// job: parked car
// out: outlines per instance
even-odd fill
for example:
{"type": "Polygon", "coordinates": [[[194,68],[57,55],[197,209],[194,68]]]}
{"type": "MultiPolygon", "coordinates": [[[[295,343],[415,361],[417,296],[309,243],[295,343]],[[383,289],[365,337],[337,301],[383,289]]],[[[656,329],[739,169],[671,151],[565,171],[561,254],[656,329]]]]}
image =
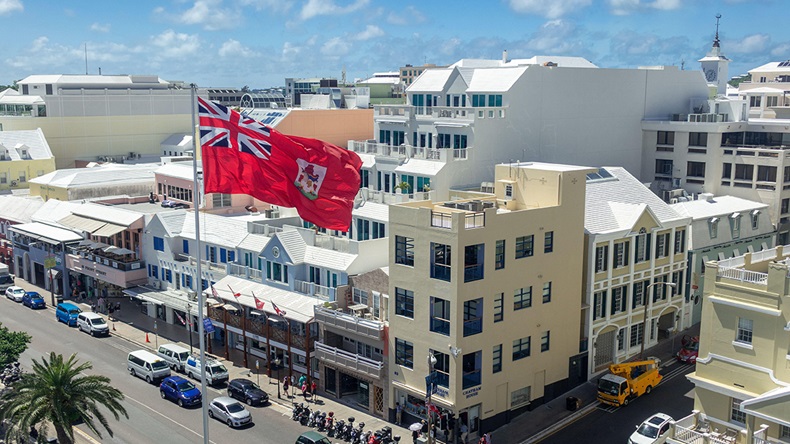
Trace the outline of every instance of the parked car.
{"type": "Polygon", "coordinates": [[[247,379],[239,378],[230,381],[228,385],[228,396],[243,401],[250,406],[257,405],[263,405],[267,403],[269,399],[268,394],[261,389],[258,385],[247,379]]]}
{"type": "Polygon", "coordinates": [[[248,424],[252,421],[250,412],[239,402],[229,397],[218,397],[211,401],[208,410],[208,414],[211,418],[215,418],[226,423],[230,427],[239,427],[248,424]]]}
{"type": "MultiPolygon", "coordinates": [[[[4,291],[9,287],[14,285],[14,276],[9,274],[3,274],[1,270],[0,273],[0,291],[4,291]]],[[[7,273],[7,266],[5,266],[6,271],[7,273]]],[[[0,264],[0,265],[4,265],[5,264],[0,264]]]]}
{"type": "Polygon", "coordinates": [[[93,312],[83,312],[78,315],[77,322],[79,330],[87,332],[92,336],[110,336],[110,330],[108,324],[102,316],[93,312]]]}
{"type": "Polygon", "coordinates": [[[5,293],[7,298],[12,300],[16,302],[22,302],[25,294],[25,290],[20,287],[16,286],[12,286],[7,288],[5,293]]]}
{"type": "Polygon", "coordinates": [[[179,202],[174,201],[167,199],[169,200],[165,200],[161,203],[161,207],[168,208],[187,208],[188,206],[189,205],[179,202]]]}
{"type": "Polygon", "coordinates": [[[26,292],[22,300],[23,305],[29,307],[33,309],[45,308],[46,306],[45,300],[43,298],[38,292],[26,292]]]}
{"type": "Polygon", "coordinates": [[[629,444],[660,444],[665,443],[669,433],[670,423],[674,419],[668,415],[661,413],[656,413],[642,423],[641,425],[637,426],[637,430],[629,437],[629,444]]]}
{"type": "Polygon", "coordinates": [[[189,405],[201,404],[202,396],[200,390],[188,380],[180,376],[169,376],[164,379],[160,385],[160,394],[163,399],[169,399],[175,401],[179,406],[183,407],[189,405]]]}
{"type": "Polygon", "coordinates": [[[308,431],[301,434],[297,439],[295,444],[331,444],[330,440],[325,436],[315,431],[308,431]]]}
{"type": "Polygon", "coordinates": [[[57,305],[56,310],[56,319],[57,321],[65,323],[70,326],[77,326],[77,317],[82,311],[80,308],[73,304],[68,302],[62,302],[57,305]]]}
{"type": "Polygon", "coordinates": [[[185,372],[185,365],[187,360],[190,356],[189,350],[176,344],[164,344],[159,346],[157,353],[163,359],[168,362],[172,370],[181,372],[185,372]]]}
{"type": "MultiPolygon", "coordinates": [[[[229,377],[227,368],[219,362],[213,359],[206,359],[206,377],[208,385],[216,385],[222,382],[228,381],[229,377]]],[[[201,375],[201,362],[198,356],[190,356],[187,360],[185,366],[185,373],[191,378],[196,379],[200,379],[201,375]]]]}
{"type": "Polygon", "coordinates": [[[681,347],[676,356],[679,362],[695,364],[699,353],[699,336],[694,336],[684,335],[681,341],[681,347]]]}

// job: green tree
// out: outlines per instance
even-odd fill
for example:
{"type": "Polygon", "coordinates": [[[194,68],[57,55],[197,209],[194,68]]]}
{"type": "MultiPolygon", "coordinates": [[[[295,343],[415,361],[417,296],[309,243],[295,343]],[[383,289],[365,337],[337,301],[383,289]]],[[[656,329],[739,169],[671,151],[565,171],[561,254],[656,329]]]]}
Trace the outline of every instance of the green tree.
{"type": "Polygon", "coordinates": [[[128,419],[128,414],[120,402],[125,398],[121,391],[110,385],[110,378],[98,375],[81,375],[93,366],[90,362],[78,363],[75,353],[65,362],[62,355],[51,352],[47,361],[45,356],[40,362],[34,359],[32,373],[26,373],[13,385],[13,389],[0,395],[0,418],[8,420],[12,426],[10,432],[13,438],[22,440],[26,439],[31,426],[40,425],[40,436],[46,436],[49,423],[54,427],[59,443],[70,444],[74,443],[73,424],[81,421],[101,439],[102,434],[96,425],[100,424],[112,438],[113,432],[104,414],[98,408],[106,408],[119,421],[121,414],[128,419]]]}
{"type": "Polygon", "coordinates": [[[25,332],[17,332],[11,331],[0,323],[0,368],[4,367],[9,364],[17,361],[19,357],[26,349],[31,340],[31,336],[25,332]]]}

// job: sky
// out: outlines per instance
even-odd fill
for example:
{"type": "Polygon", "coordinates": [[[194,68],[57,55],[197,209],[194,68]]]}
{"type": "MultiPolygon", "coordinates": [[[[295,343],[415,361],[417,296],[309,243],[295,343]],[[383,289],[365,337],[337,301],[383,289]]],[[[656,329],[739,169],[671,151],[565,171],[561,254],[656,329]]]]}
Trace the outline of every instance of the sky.
{"type": "Polygon", "coordinates": [[[462,58],[500,59],[506,49],[510,58],[527,58],[537,55],[581,56],[603,68],[632,68],[643,65],[685,65],[685,69],[700,69],[697,61],[710,49],[716,29],[716,14],[721,14],[719,33],[722,51],[730,60],[730,77],[769,62],[790,59],[790,28],[775,14],[787,11],[787,0],[271,0],[142,0],[134,1],[45,0],[0,0],[0,27],[3,31],[3,50],[0,54],[0,86],[33,74],[85,74],[89,74],[152,74],[166,80],[179,80],[205,87],[265,88],[284,85],[286,77],[328,77],[340,79],[345,68],[347,81],[367,78],[377,72],[394,71],[407,64],[451,64],[462,58]]]}

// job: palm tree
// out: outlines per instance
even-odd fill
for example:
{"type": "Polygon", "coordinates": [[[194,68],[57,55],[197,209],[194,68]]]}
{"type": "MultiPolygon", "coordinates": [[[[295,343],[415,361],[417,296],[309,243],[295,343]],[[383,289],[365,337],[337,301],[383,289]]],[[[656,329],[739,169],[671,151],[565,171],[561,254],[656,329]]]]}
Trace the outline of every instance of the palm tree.
{"type": "Polygon", "coordinates": [[[41,436],[46,436],[47,424],[54,426],[59,443],[70,444],[74,442],[72,425],[78,422],[82,422],[101,439],[102,435],[97,426],[97,422],[113,437],[113,432],[105,416],[100,410],[100,406],[109,410],[118,421],[121,414],[128,419],[128,414],[120,402],[124,397],[123,393],[110,385],[110,378],[98,375],[82,375],[93,367],[89,361],[79,364],[74,353],[64,362],[64,356],[51,351],[48,362],[44,356],[40,363],[34,359],[32,373],[25,373],[18,382],[14,383],[12,389],[0,395],[0,418],[10,421],[13,433],[18,438],[26,439],[30,427],[39,424],[42,430],[41,436]]]}

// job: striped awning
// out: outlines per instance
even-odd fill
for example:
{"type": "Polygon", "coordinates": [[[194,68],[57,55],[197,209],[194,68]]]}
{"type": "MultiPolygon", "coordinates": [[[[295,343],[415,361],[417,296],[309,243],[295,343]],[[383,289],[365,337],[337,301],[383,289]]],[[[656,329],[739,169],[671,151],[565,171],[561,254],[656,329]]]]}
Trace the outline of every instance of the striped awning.
{"type": "Polygon", "coordinates": [[[59,220],[58,223],[78,230],[92,233],[107,224],[106,222],[72,214],[71,214],[59,220]]]}
{"type": "Polygon", "coordinates": [[[106,237],[110,237],[126,229],[126,227],[110,223],[106,223],[106,224],[98,229],[91,233],[95,236],[106,237]]]}

